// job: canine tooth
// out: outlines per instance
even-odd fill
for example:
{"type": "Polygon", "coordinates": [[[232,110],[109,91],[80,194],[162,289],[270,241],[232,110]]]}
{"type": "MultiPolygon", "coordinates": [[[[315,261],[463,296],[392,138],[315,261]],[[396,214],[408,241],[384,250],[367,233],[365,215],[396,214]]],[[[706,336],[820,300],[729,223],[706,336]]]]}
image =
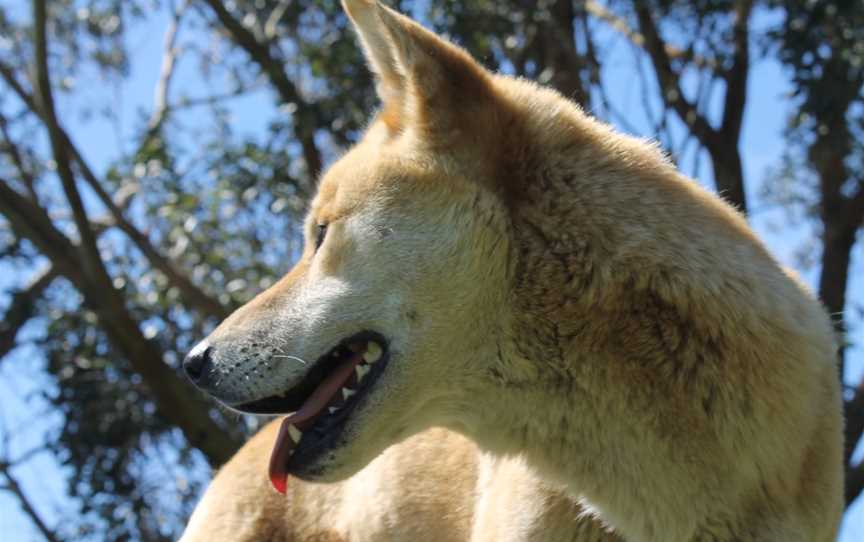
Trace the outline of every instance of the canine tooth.
{"type": "Polygon", "coordinates": [[[363,359],[368,363],[373,363],[377,362],[380,358],[382,354],[382,349],[377,343],[373,342],[369,342],[366,350],[363,355],[363,359]]]}
{"type": "Polygon", "coordinates": [[[299,443],[303,433],[293,425],[289,424],[288,428],[289,434],[292,440],[295,444],[299,443]]]}
{"type": "Polygon", "coordinates": [[[366,374],[370,371],[369,367],[363,365],[363,364],[359,364],[355,366],[355,372],[357,376],[358,381],[362,381],[362,380],[366,374]]]}
{"type": "Polygon", "coordinates": [[[344,400],[347,400],[348,398],[356,393],[356,392],[357,391],[346,388],[342,388],[342,393],[344,400]]]}

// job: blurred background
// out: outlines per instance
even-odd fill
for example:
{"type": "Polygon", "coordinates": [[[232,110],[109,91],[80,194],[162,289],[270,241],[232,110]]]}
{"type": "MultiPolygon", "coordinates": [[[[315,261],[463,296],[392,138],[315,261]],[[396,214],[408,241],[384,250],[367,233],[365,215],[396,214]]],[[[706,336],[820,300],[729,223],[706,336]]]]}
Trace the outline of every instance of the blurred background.
{"type": "MultiPolygon", "coordinates": [[[[219,410],[189,386],[178,370],[183,354],[227,314],[287,271],[300,250],[299,225],[318,173],[357,138],[376,103],[372,81],[337,0],[57,0],[50,2],[0,0],[0,536],[5,540],[159,541],[176,539],[213,469],[227,460],[259,422],[219,410]]],[[[847,511],[840,540],[864,541],[864,470],[859,443],[864,425],[864,264],[860,239],[864,212],[864,4],[859,0],[643,0],[408,0],[392,3],[466,48],[490,68],[549,84],[621,131],[657,140],[680,168],[739,208],[782,263],[796,269],[821,298],[846,342],[837,362],[846,387],[847,511]]]]}

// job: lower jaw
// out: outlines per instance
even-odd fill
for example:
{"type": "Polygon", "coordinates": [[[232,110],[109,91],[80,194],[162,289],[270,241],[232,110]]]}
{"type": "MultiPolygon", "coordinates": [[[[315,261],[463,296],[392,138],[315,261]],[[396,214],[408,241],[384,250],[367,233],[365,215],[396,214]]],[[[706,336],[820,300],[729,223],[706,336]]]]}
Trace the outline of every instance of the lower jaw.
{"type": "Polygon", "coordinates": [[[343,416],[329,427],[317,430],[314,423],[304,430],[304,437],[293,451],[285,466],[286,472],[291,475],[307,481],[311,481],[324,476],[327,468],[328,453],[332,459],[332,452],[348,444],[344,438],[344,434],[347,418],[350,412],[345,412],[343,416]]]}
{"type": "MultiPolygon", "coordinates": [[[[306,481],[336,481],[337,471],[342,470],[334,462],[334,452],[349,445],[346,427],[352,417],[374,387],[389,361],[389,356],[385,349],[384,355],[376,361],[363,380],[363,384],[353,395],[344,397],[344,401],[337,401],[339,410],[329,413],[326,409],[321,412],[327,412],[297,423],[295,427],[301,431],[302,435],[284,462],[279,462],[274,448],[270,469],[271,479],[277,491],[284,492],[286,488],[285,476],[290,475],[306,481]]],[[[283,430],[288,430],[285,426],[292,417],[283,420],[283,430]]]]}
{"type": "Polygon", "coordinates": [[[286,470],[287,474],[301,480],[308,482],[330,482],[339,481],[338,477],[333,477],[334,466],[332,454],[328,458],[328,453],[333,451],[339,446],[334,446],[311,451],[306,455],[291,458],[286,465],[286,470]]]}
{"type": "Polygon", "coordinates": [[[312,483],[336,483],[346,480],[363,468],[378,454],[377,448],[373,449],[366,448],[370,440],[364,437],[362,445],[353,439],[351,428],[345,427],[327,436],[326,440],[304,449],[299,449],[289,460],[286,466],[287,474],[292,478],[312,483]]]}

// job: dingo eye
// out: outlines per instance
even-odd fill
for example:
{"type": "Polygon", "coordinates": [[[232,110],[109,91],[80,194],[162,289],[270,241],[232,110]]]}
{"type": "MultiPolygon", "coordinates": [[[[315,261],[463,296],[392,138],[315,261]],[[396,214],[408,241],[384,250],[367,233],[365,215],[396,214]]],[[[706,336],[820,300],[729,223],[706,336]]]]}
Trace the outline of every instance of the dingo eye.
{"type": "Polygon", "coordinates": [[[323,243],[326,235],[327,229],[327,224],[319,224],[317,227],[315,246],[316,252],[323,243]]]}

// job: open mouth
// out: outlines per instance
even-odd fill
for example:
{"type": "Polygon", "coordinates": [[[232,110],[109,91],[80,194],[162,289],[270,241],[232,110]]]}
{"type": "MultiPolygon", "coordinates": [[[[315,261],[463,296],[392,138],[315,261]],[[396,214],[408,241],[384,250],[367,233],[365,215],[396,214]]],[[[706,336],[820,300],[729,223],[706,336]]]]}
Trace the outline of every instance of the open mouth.
{"type": "Polygon", "coordinates": [[[365,396],[372,385],[380,375],[388,359],[387,343],[380,334],[365,331],[344,340],[317,360],[304,379],[290,390],[279,396],[274,396],[235,406],[238,410],[259,414],[293,413],[283,420],[271,455],[269,473],[272,484],[277,491],[284,494],[286,490],[288,472],[312,462],[323,453],[336,445],[350,413],[365,396]]]}

